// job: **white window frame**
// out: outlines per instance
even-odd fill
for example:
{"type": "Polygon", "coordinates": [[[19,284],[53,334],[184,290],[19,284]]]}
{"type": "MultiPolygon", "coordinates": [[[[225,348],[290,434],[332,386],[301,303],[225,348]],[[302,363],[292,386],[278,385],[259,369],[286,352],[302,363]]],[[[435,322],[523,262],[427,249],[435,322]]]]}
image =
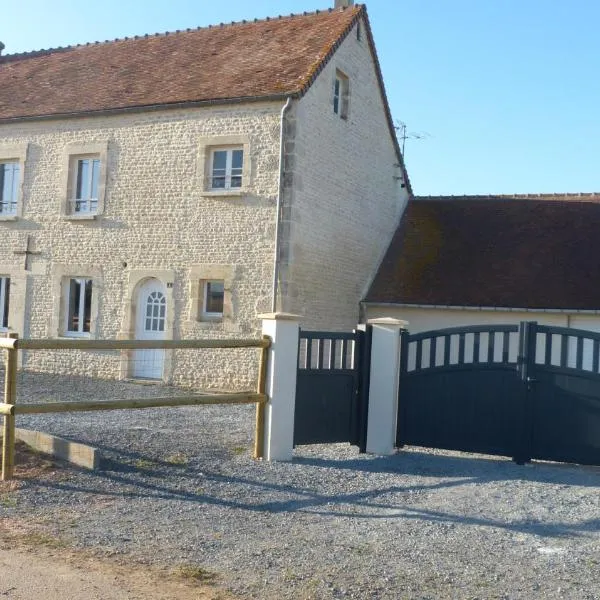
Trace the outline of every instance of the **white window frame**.
{"type": "Polygon", "coordinates": [[[202,285],[203,289],[202,302],[201,317],[207,319],[222,319],[223,317],[225,301],[225,279],[208,279],[203,281],[202,285]],[[207,311],[206,309],[208,305],[208,292],[210,284],[216,282],[220,282],[223,286],[223,291],[222,310],[219,312],[207,311]]]}
{"type": "Polygon", "coordinates": [[[72,194],[70,209],[70,214],[93,215],[98,214],[99,191],[100,185],[100,176],[102,169],[102,161],[99,154],[73,157],[72,167],[73,171],[72,175],[73,179],[72,194]],[[81,167],[86,161],[88,165],[86,180],[81,182],[80,178],[82,171],[81,167]],[[81,187],[81,194],[77,193],[81,187]]]}
{"type": "Polygon", "coordinates": [[[0,331],[9,331],[10,307],[10,277],[6,275],[0,275],[0,331]]]}
{"type": "Polygon", "coordinates": [[[5,171],[5,165],[12,165],[12,184],[9,192],[11,195],[9,200],[5,199],[3,193],[4,189],[3,178],[0,178],[1,183],[0,186],[0,216],[12,217],[17,215],[17,210],[19,202],[21,183],[21,161],[17,159],[0,159],[0,170],[5,171]],[[8,210],[4,209],[7,205],[10,206],[8,210]]]}
{"type": "Polygon", "coordinates": [[[349,77],[337,68],[335,75],[333,90],[333,109],[334,113],[344,120],[348,118],[349,106],[349,77]]]}
{"type": "Polygon", "coordinates": [[[22,216],[23,208],[23,196],[24,180],[26,172],[26,165],[28,149],[29,144],[4,144],[0,143],[0,164],[5,164],[9,163],[14,164],[18,167],[18,183],[13,188],[15,195],[11,203],[15,205],[8,211],[0,210],[0,221],[16,221],[22,216]]]}
{"type": "Polygon", "coordinates": [[[67,145],[64,150],[64,167],[62,185],[61,216],[65,219],[74,221],[79,220],[94,220],[104,213],[106,191],[108,152],[108,141],[104,142],[84,143],[72,143],[67,145]],[[97,181],[97,198],[91,198],[93,167],[91,164],[87,184],[87,190],[80,200],[77,196],[79,165],[81,160],[98,160],[97,181]]]}
{"type": "Polygon", "coordinates": [[[227,147],[215,147],[211,148],[210,163],[210,184],[209,189],[210,191],[233,190],[239,190],[243,188],[245,184],[244,179],[244,166],[246,158],[244,155],[244,150],[243,146],[229,146],[227,147]],[[225,179],[223,187],[214,187],[214,161],[216,152],[225,152],[226,156],[225,179]],[[233,152],[238,151],[242,152],[242,166],[239,174],[233,175],[232,172],[233,152]],[[240,186],[232,186],[232,179],[233,177],[240,178],[240,186]]]}
{"type": "Polygon", "coordinates": [[[64,333],[65,337],[82,337],[84,338],[91,337],[92,329],[93,300],[94,288],[93,279],[89,277],[69,277],[64,280],[65,313],[64,316],[65,320],[64,333]],[[71,282],[75,281],[81,286],[78,309],[79,317],[77,330],[70,330],[70,304],[71,282]],[[91,282],[91,294],[88,319],[90,324],[89,331],[84,331],[86,319],[85,308],[85,289],[87,282],[91,282]]]}

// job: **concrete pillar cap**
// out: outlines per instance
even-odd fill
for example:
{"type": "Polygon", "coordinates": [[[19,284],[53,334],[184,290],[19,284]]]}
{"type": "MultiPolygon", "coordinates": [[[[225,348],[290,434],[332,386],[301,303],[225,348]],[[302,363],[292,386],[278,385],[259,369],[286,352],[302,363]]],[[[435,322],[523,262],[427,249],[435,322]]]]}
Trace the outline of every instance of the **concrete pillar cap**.
{"type": "Polygon", "coordinates": [[[263,313],[258,315],[258,318],[264,320],[282,320],[295,321],[299,321],[303,318],[299,315],[290,313],[280,312],[273,313],[263,313]]]}
{"type": "Polygon", "coordinates": [[[383,325],[396,326],[400,328],[407,328],[410,322],[403,320],[397,319],[390,317],[382,317],[380,318],[376,318],[368,319],[367,323],[370,325],[383,325]]]}

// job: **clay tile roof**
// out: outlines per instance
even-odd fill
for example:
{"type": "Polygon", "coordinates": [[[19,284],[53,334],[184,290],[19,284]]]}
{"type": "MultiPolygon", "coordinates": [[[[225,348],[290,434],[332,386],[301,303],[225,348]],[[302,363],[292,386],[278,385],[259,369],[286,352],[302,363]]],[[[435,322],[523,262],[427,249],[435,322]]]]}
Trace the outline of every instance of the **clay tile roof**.
{"type": "Polygon", "coordinates": [[[303,93],[365,9],[362,5],[349,8],[154,35],[0,57],[0,120],[28,117],[72,114],[170,104],[279,97],[303,93]]]}
{"type": "Polygon", "coordinates": [[[415,304],[421,305],[600,310],[600,194],[550,195],[482,196],[419,198],[411,200],[365,300],[374,303],[415,304]]]}

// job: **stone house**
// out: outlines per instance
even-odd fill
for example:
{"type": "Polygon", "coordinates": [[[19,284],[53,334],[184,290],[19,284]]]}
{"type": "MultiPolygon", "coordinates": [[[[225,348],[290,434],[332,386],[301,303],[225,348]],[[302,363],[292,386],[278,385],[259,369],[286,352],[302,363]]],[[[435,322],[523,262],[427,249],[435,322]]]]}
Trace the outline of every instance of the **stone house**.
{"type": "MultiPolygon", "coordinates": [[[[169,339],[257,336],[260,312],[280,311],[300,314],[305,328],[350,329],[358,322],[360,302],[395,230],[411,190],[394,130],[365,6],[339,1],[341,6],[324,11],[25,53],[0,56],[0,327],[31,339],[45,337],[169,339]]],[[[254,380],[255,358],[247,353],[215,352],[203,357],[201,370],[197,358],[166,359],[163,351],[141,360],[110,360],[100,355],[65,353],[46,366],[40,354],[25,356],[24,366],[108,377],[126,377],[193,382],[212,387],[245,387],[254,380]]]]}

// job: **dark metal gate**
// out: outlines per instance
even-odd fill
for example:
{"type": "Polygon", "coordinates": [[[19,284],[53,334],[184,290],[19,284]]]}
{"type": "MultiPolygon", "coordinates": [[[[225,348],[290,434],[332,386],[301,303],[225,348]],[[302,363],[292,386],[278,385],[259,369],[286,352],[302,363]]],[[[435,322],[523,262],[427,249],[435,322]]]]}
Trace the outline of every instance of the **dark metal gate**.
{"type": "Polygon", "coordinates": [[[600,334],[582,330],[543,326],[531,321],[519,325],[490,325],[439,330],[410,335],[403,332],[397,440],[398,447],[406,444],[510,456],[518,462],[539,459],[600,465],[600,334]]]}
{"type": "Polygon", "coordinates": [[[346,442],[359,446],[361,451],[365,451],[368,407],[368,379],[370,344],[370,327],[365,331],[355,331],[351,333],[312,331],[300,331],[294,434],[294,445],[346,442]]]}

